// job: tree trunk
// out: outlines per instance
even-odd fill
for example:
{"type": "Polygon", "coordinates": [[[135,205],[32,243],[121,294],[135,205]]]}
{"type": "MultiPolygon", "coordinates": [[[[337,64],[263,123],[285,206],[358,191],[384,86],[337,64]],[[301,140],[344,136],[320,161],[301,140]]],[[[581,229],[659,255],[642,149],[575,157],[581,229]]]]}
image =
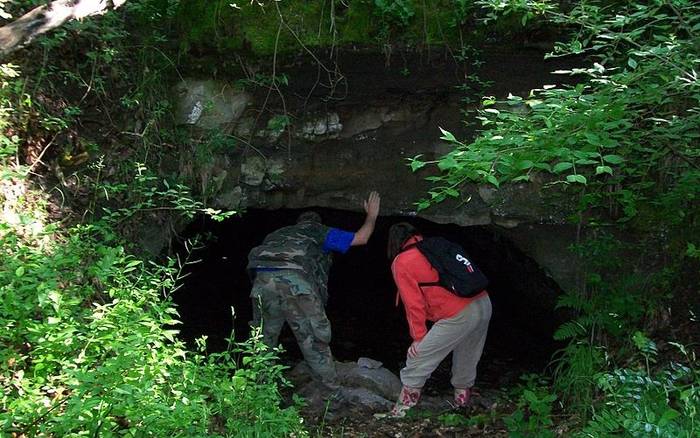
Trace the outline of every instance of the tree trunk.
{"type": "Polygon", "coordinates": [[[80,19],[95,15],[99,15],[123,5],[127,0],[55,0],[49,4],[35,8],[11,23],[0,28],[0,57],[5,57],[20,48],[28,44],[37,37],[62,25],[69,20],[80,19]]]}

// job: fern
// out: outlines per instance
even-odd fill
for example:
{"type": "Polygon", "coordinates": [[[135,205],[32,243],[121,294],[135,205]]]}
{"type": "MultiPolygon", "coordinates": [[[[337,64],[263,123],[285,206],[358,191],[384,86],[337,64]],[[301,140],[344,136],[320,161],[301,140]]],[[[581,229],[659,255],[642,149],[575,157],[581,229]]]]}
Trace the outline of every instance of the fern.
{"type": "Polygon", "coordinates": [[[564,308],[568,308],[578,312],[591,305],[586,298],[581,293],[575,292],[566,292],[558,298],[558,301],[555,307],[557,309],[564,308]]]}
{"type": "Polygon", "coordinates": [[[575,320],[563,323],[556,331],[553,336],[555,340],[563,340],[576,338],[581,336],[586,333],[586,328],[577,321],[575,320]]]}
{"type": "Polygon", "coordinates": [[[585,433],[589,436],[601,437],[608,436],[613,433],[620,431],[621,427],[619,420],[615,414],[608,410],[604,410],[599,413],[590,421],[585,430],[585,433]]]}
{"type": "Polygon", "coordinates": [[[591,408],[590,404],[595,388],[595,376],[603,369],[604,357],[600,349],[585,341],[571,341],[567,346],[555,353],[554,384],[556,389],[569,403],[570,407],[582,412],[585,418],[590,412],[591,408]]]}
{"type": "MultiPolygon", "coordinates": [[[[606,401],[588,422],[580,436],[591,437],[624,436],[637,437],[653,436],[667,438],[693,438],[698,436],[698,419],[700,403],[700,370],[695,356],[686,354],[685,347],[681,345],[679,350],[685,357],[685,363],[671,362],[658,371],[638,367],[617,369],[597,377],[597,386],[606,401]]],[[[639,347],[639,352],[643,355],[657,356],[656,351],[646,351],[639,347]]]]}

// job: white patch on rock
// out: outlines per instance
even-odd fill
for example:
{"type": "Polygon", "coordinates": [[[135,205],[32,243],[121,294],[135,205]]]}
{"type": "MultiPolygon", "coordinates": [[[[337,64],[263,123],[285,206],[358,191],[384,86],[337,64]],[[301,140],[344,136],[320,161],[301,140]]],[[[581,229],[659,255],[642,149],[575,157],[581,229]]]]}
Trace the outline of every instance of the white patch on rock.
{"type": "Polygon", "coordinates": [[[241,164],[241,181],[246,184],[252,186],[260,186],[264,179],[266,172],[266,164],[262,157],[258,156],[248,156],[241,164]]]}
{"type": "Polygon", "coordinates": [[[202,101],[197,101],[193,107],[186,120],[186,124],[192,124],[192,125],[196,124],[199,120],[203,111],[203,106],[201,102],[202,101]]]}
{"type": "Polygon", "coordinates": [[[177,124],[189,124],[205,129],[217,129],[228,128],[239,119],[252,100],[252,96],[244,91],[237,90],[228,83],[211,80],[204,80],[186,79],[177,84],[175,88],[176,100],[176,111],[175,115],[177,124]]]}
{"type": "Polygon", "coordinates": [[[342,131],[343,127],[338,114],[334,112],[332,112],[305,122],[302,127],[300,136],[306,139],[319,141],[338,137],[338,134],[342,131]]]}

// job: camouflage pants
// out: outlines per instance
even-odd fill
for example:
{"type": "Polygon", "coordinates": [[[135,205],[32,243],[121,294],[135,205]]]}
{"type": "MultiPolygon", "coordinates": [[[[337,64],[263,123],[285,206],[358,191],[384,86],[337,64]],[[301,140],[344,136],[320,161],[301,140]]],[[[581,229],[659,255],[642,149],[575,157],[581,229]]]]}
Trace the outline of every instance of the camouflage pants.
{"type": "Polygon", "coordinates": [[[285,322],[289,324],[306,361],[314,374],[330,387],[335,388],[337,375],[329,344],[331,339],[331,327],[318,292],[305,278],[303,273],[292,270],[281,270],[268,272],[257,272],[251,294],[253,305],[253,325],[262,326],[263,341],[270,346],[276,346],[280,332],[285,322]]]}

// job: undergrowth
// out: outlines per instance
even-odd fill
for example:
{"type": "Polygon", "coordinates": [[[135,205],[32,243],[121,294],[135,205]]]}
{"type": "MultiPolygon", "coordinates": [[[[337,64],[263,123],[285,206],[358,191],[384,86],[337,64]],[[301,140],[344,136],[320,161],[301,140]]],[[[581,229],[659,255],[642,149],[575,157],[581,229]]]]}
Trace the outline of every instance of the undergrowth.
{"type": "Polygon", "coordinates": [[[445,130],[441,139],[455,147],[451,152],[431,162],[417,155],[409,163],[414,172],[431,165],[440,172],[427,178],[433,185],[427,197],[417,202],[419,211],[444,200],[467,202],[463,190],[466,184],[534,184],[578,228],[578,240],[571,250],[577,256],[579,284],[559,297],[557,308],[569,318],[553,335],[566,345],[553,356],[550,384],[531,379],[521,389],[517,410],[506,420],[512,436],[555,436],[554,411],[575,424],[569,435],[589,437],[626,436],[690,437],[698,435],[699,380],[697,355],[698,262],[700,171],[698,142],[700,121],[700,83],[697,72],[700,37],[700,6],[687,0],[628,2],[584,1],[566,6],[547,1],[477,1],[487,9],[487,22],[521,19],[523,24],[533,19],[564,30],[567,35],[548,56],[578,58],[583,66],[555,72],[576,77],[574,85],[545,85],[526,96],[484,97],[477,119],[482,126],[475,138],[464,142],[445,130]]]}
{"type": "MultiPolygon", "coordinates": [[[[171,129],[167,79],[178,75],[165,37],[177,1],[136,0],[95,20],[71,21],[0,67],[0,200],[2,207],[0,230],[0,436],[30,437],[113,436],[195,437],[222,436],[306,436],[296,401],[283,403],[279,390],[286,385],[276,351],[265,347],[257,333],[244,343],[230,342],[227,352],[206,354],[206,339],[199,339],[196,351],[189,351],[178,337],[178,314],[169,295],[179,287],[185,266],[192,261],[142,255],[134,228],[137,223],[185,219],[203,213],[220,220],[234,213],[208,209],[201,194],[194,193],[179,177],[163,177],[157,169],[160,153],[167,146],[171,129]],[[139,163],[155,164],[155,171],[139,163]]],[[[23,2],[8,11],[18,15],[37,2],[23,2]]]]}
{"type": "Polygon", "coordinates": [[[0,342],[5,346],[0,352],[0,432],[25,436],[242,436],[264,436],[302,431],[302,425],[295,407],[281,408],[279,388],[284,382],[275,352],[268,350],[257,336],[242,345],[232,344],[229,352],[213,355],[187,351],[177,336],[177,313],[169,296],[176,286],[179,268],[172,259],[164,264],[143,261],[126,253],[122,242],[111,233],[108,222],[100,221],[62,231],[42,232],[28,240],[6,225],[0,226],[0,342]]]}

